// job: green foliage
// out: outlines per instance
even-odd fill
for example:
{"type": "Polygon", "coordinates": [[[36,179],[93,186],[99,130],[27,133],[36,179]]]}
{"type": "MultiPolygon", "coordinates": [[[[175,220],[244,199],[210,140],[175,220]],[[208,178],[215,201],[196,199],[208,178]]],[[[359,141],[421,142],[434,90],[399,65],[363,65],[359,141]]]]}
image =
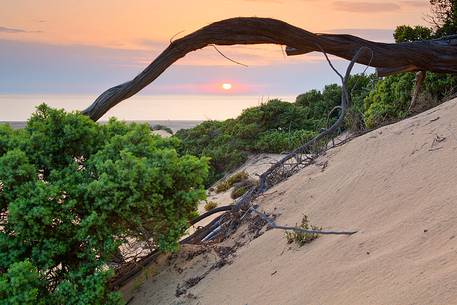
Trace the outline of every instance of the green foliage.
{"type": "Polygon", "coordinates": [[[27,304],[45,304],[42,292],[45,287],[43,282],[40,278],[38,271],[29,260],[13,263],[6,272],[0,274],[0,304],[22,305],[27,304]]]}
{"type": "Polygon", "coordinates": [[[403,25],[397,27],[394,33],[395,42],[408,42],[442,37],[457,34],[457,0],[430,0],[431,11],[431,15],[428,16],[428,20],[434,28],[430,28],[418,25],[415,26],[403,25]]]}
{"type": "Polygon", "coordinates": [[[304,130],[297,130],[289,132],[273,130],[261,134],[255,144],[255,149],[259,151],[264,151],[274,153],[282,153],[290,151],[302,145],[314,137],[317,133],[312,131],[304,130]]]}
{"type": "MultiPolygon", "coordinates": [[[[386,77],[378,82],[376,84],[373,91],[364,99],[364,118],[367,128],[374,128],[393,121],[404,118],[407,115],[415,85],[415,75],[412,73],[404,73],[386,77]]],[[[423,111],[436,105],[447,97],[455,93],[457,88],[457,79],[456,75],[446,74],[427,73],[426,77],[421,89],[421,93],[426,99],[422,105],[417,105],[415,110],[423,111]]]]}
{"type": "Polygon", "coordinates": [[[365,98],[365,123],[368,128],[373,128],[382,125],[383,123],[398,119],[405,118],[409,106],[414,85],[414,74],[410,73],[405,73],[387,77],[383,79],[376,84],[374,90],[365,98]]]}
{"type": "Polygon", "coordinates": [[[153,131],[161,130],[165,131],[171,135],[173,135],[173,130],[170,128],[164,125],[158,124],[157,124],[151,127],[152,132],[153,131]]]}
{"type": "Polygon", "coordinates": [[[191,129],[178,131],[175,135],[181,142],[180,152],[201,156],[206,156],[210,158],[210,173],[207,187],[245,162],[249,153],[279,153],[291,151],[312,137],[316,132],[330,124],[337,118],[339,112],[333,112],[329,122],[327,115],[335,106],[340,104],[341,96],[341,87],[335,84],[324,87],[322,92],[315,90],[298,97],[295,103],[286,102],[276,99],[271,100],[258,106],[245,109],[239,117],[221,122],[215,121],[206,121],[191,129]]]}
{"type": "Polygon", "coordinates": [[[226,125],[230,124],[229,120],[224,122],[216,121],[206,121],[193,128],[184,130],[179,130],[173,138],[177,138],[181,141],[180,152],[198,156],[205,156],[210,158],[210,164],[209,175],[207,185],[208,186],[223,177],[226,173],[242,164],[247,158],[248,153],[240,149],[239,141],[231,135],[224,132],[226,125]]]}
{"type": "MultiPolygon", "coordinates": [[[[245,162],[249,153],[279,153],[288,152],[298,147],[320,131],[335,122],[339,114],[338,106],[341,101],[341,85],[329,84],[322,91],[311,90],[298,96],[294,104],[275,99],[256,107],[246,109],[239,117],[221,122],[207,121],[192,129],[179,131],[175,136],[181,140],[180,152],[210,157],[210,171],[207,187],[245,162]]],[[[374,128],[401,119],[414,112],[421,111],[434,106],[456,92],[457,77],[453,75],[444,75],[428,73],[420,96],[424,102],[416,104],[415,109],[409,110],[414,83],[414,73],[406,73],[386,77],[380,80],[374,75],[354,75],[349,79],[348,86],[351,100],[343,129],[356,132],[367,128],[374,128]]],[[[457,0],[430,0],[435,28],[420,26],[401,25],[396,28],[394,37],[397,42],[408,42],[439,37],[457,33],[457,0]]]]}
{"type": "Polygon", "coordinates": [[[231,188],[231,185],[225,180],[218,182],[215,187],[216,194],[217,193],[219,193],[224,192],[231,188]]]}
{"type": "Polygon", "coordinates": [[[432,29],[422,26],[418,25],[414,26],[404,25],[400,25],[402,26],[397,26],[393,35],[395,40],[397,43],[406,42],[410,42],[420,40],[424,40],[431,39],[432,37],[432,29]]]}
{"type": "Polygon", "coordinates": [[[237,173],[224,180],[217,183],[215,187],[216,194],[217,193],[224,192],[231,188],[234,184],[238,183],[245,180],[249,178],[249,174],[244,171],[241,171],[237,173]]]}
{"type": "Polygon", "coordinates": [[[12,143],[16,137],[17,132],[13,131],[13,130],[9,125],[1,124],[0,125],[0,156],[1,156],[7,152],[10,148],[14,146],[14,143],[12,143]]]}
{"type": "MultiPolygon", "coordinates": [[[[308,118],[312,120],[312,124],[309,124],[308,128],[303,128],[309,131],[317,131],[323,128],[327,128],[329,123],[327,119],[327,116],[335,106],[341,105],[341,86],[335,84],[325,85],[323,92],[312,90],[298,96],[297,97],[295,103],[298,105],[303,107],[309,111],[308,118]]],[[[338,112],[333,112],[330,119],[333,121],[338,117],[338,112]]]]}
{"type": "MultiPolygon", "coordinates": [[[[318,238],[319,236],[318,234],[295,231],[286,231],[285,234],[286,239],[288,244],[294,243],[298,245],[300,247],[318,238]]],[[[322,228],[312,225],[310,225],[309,220],[307,215],[303,215],[303,217],[300,225],[296,224],[296,226],[302,229],[309,230],[321,230],[322,228]]]]}
{"type": "Polygon", "coordinates": [[[375,86],[377,78],[374,74],[367,75],[359,74],[355,74],[350,77],[348,81],[348,89],[350,96],[350,102],[347,115],[346,114],[345,128],[351,131],[355,132],[366,129],[364,117],[365,109],[365,100],[375,86]]]}
{"type": "Polygon", "coordinates": [[[431,97],[431,98],[439,101],[452,95],[457,91],[457,75],[453,74],[447,74],[427,73],[426,78],[424,82],[424,89],[431,97]]]}
{"type": "Polygon", "coordinates": [[[255,180],[251,179],[247,179],[240,182],[234,184],[234,188],[232,192],[231,193],[231,197],[232,199],[236,199],[240,197],[245,194],[248,190],[255,186],[256,186],[257,182],[255,180]]]}
{"type": "Polygon", "coordinates": [[[204,208],[207,211],[209,211],[217,207],[218,206],[217,202],[213,201],[209,201],[205,203],[204,208]]]}
{"type": "MultiPolygon", "coordinates": [[[[428,39],[438,38],[449,35],[457,34],[457,0],[430,0],[432,14],[429,17],[434,29],[421,26],[412,26],[402,25],[397,27],[395,31],[394,36],[396,42],[409,42],[428,39]]],[[[404,98],[409,99],[409,93],[406,87],[402,88],[407,90],[400,94],[397,90],[391,94],[387,91],[393,86],[393,82],[400,81],[399,86],[405,86],[403,80],[413,77],[403,75],[398,78],[394,76],[388,77],[382,81],[377,90],[377,98],[370,97],[367,102],[372,104],[372,108],[367,110],[366,116],[370,127],[378,126],[385,119],[389,120],[406,116],[404,98]],[[380,102],[379,96],[384,96],[384,102],[380,102]]],[[[436,105],[456,92],[457,75],[445,74],[427,73],[426,78],[420,93],[419,98],[413,111],[423,111],[436,105]]]]}
{"type": "Polygon", "coordinates": [[[206,197],[203,185],[208,172],[207,160],[177,153],[175,149],[178,142],[151,135],[148,125],[127,124],[114,120],[105,125],[98,125],[83,115],[56,110],[41,104],[24,129],[16,132],[4,126],[0,126],[0,222],[2,226],[0,237],[0,304],[116,304],[120,302],[119,295],[108,290],[107,282],[113,273],[107,268],[107,264],[118,251],[118,247],[128,238],[142,238],[144,229],[148,232],[158,248],[167,251],[176,249],[180,238],[187,228],[188,220],[195,215],[197,203],[206,197]]]}
{"type": "MultiPolygon", "coordinates": [[[[294,104],[282,101],[277,99],[273,99],[256,107],[252,107],[245,110],[242,113],[236,120],[236,124],[234,124],[234,134],[243,137],[244,128],[251,131],[257,132],[280,128],[291,125],[291,129],[301,128],[303,123],[301,119],[306,115],[306,111],[301,108],[294,107],[294,104]]],[[[248,132],[244,134],[250,138],[255,135],[248,132]]]]}
{"type": "Polygon", "coordinates": [[[232,186],[236,183],[237,183],[241,182],[249,178],[249,174],[245,171],[241,171],[239,172],[234,174],[227,179],[227,183],[231,186],[232,186]]]}
{"type": "Polygon", "coordinates": [[[246,193],[249,189],[249,188],[245,186],[241,186],[243,187],[235,188],[231,193],[231,197],[232,199],[236,199],[240,197],[246,193]]]}
{"type": "Polygon", "coordinates": [[[439,37],[457,34],[457,0],[430,0],[432,10],[431,23],[436,27],[435,32],[435,37],[439,37]]]}

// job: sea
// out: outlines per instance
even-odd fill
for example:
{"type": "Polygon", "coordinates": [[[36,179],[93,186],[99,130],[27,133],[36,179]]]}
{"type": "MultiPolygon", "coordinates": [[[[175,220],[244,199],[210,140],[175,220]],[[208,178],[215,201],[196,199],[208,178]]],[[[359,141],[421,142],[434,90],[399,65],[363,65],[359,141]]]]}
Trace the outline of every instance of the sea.
{"type": "MultiPolygon", "coordinates": [[[[205,120],[223,120],[237,117],[245,108],[256,106],[269,100],[275,98],[291,102],[295,101],[295,96],[251,96],[229,95],[136,95],[120,103],[114,107],[98,121],[106,121],[111,117],[116,117],[121,120],[147,122],[152,125],[159,124],[170,127],[174,131],[184,128],[190,128],[205,120]]],[[[15,128],[20,128],[24,126],[25,122],[35,110],[38,105],[44,103],[55,108],[62,108],[68,111],[82,110],[89,106],[96,98],[96,96],[84,95],[64,95],[34,94],[16,95],[0,95],[0,122],[7,122],[15,128]]]]}

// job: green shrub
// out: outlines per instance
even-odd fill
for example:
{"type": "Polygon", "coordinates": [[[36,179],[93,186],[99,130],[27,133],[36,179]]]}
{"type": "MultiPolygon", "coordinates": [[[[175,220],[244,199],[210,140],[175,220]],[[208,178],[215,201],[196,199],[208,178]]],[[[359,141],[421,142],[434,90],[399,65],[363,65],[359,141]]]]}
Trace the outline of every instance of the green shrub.
{"type": "MultiPolygon", "coordinates": [[[[402,119],[408,115],[415,84],[415,73],[404,73],[386,77],[376,83],[374,90],[367,95],[364,101],[364,120],[368,128],[374,128],[390,122],[402,119]]],[[[457,90],[457,79],[456,75],[446,74],[427,73],[425,80],[421,88],[420,94],[426,98],[421,104],[417,104],[412,111],[423,111],[433,107],[442,102],[445,98],[454,94],[457,90]]]]}
{"type": "Polygon", "coordinates": [[[396,27],[396,29],[393,35],[395,40],[397,43],[406,42],[410,42],[420,40],[426,40],[432,38],[432,29],[422,26],[418,25],[414,26],[405,25],[401,25],[396,27]]]}
{"type": "Polygon", "coordinates": [[[242,187],[236,188],[231,192],[231,197],[232,199],[236,199],[240,197],[246,193],[249,189],[249,187],[243,186],[242,187]]]}
{"type": "Polygon", "coordinates": [[[240,182],[238,182],[234,184],[234,188],[231,193],[231,197],[232,199],[236,199],[240,197],[245,194],[248,190],[255,186],[258,183],[254,180],[250,179],[247,179],[240,182]]]}
{"type": "MultiPolygon", "coordinates": [[[[288,244],[295,243],[300,247],[307,243],[309,243],[319,237],[319,235],[314,233],[309,233],[294,231],[286,231],[285,234],[286,239],[288,244]]],[[[304,215],[303,217],[300,225],[296,224],[297,227],[307,230],[321,230],[321,228],[313,225],[310,225],[309,222],[307,215],[304,215]]]]}
{"type": "Polygon", "coordinates": [[[215,189],[216,193],[219,193],[224,192],[231,188],[231,185],[225,180],[216,184],[215,189]]]}
{"type": "Polygon", "coordinates": [[[224,131],[229,120],[224,122],[214,121],[206,121],[193,128],[184,130],[180,130],[176,133],[174,138],[179,139],[181,144],[179,150],[181,153],[208,157],[210,161],[209,177],[205,185],[208,187],[221,178],[228,172],[240,166],[247,158],[247,153],[240,149],[239,141],[234,137],[224,131]]]}
{"type": "Polygon", "coordinates": [[[255,144],[256,150],[261,152],[276,153],[282,153],[290,151],[302,145],[314,137],[318,133],[314,132],[305,130],[296,130],[291,132],[279,131],[271,131],[261,134],[255,144]]]}
{"type": "Polygon", "coordinates": [[[365,98],[365,111],[364,115],[366,124],[368,128],[373,128],[382,125],[383,123],[403,118],[406,116],[411,100],[411,96],[413,91],[415,75],[412,73],[405,73],[386,77],[377,83],[373,91],[365,98]]]}
{"type": "Polygon", "coordinates": [[[179,239],[187,228],[189,219],[194,216],[199,201],[205,198],[203,183],[208,172],[207,160],[185,155],[179,155],[175,149],[176,142],[151,135],[148,125],[126,124],[111,119],[107,125],[98,125],[85,116],[75,113],[67,113],[40,105],[23,130],[13,131],[3,125],[0,129],[0,221],[2,228],[0,235],[0,296],[3,304],[120,304],[120,296],[108,290],[107,283],[113,272],[106,266],[118,251],[119,246],[129,238],[142,238],[145,229],[158,248],[166,251],[177,249],[179,239]]]}
{"type": "Polygon", "coordinates": [[[211,201],[209,201],[205,203],[204,208],[207,211],[209,211],[217,207],[218,206],[217,202],[211,201]]]}
{"type": "Polygon", "coordinates": [[[443,74],[433,73],[427,72],[426,76],[422,90],[430,94],[431,98],[439,102],[448,97],[454,95],[457,91],[457,74],[443,74]]]}
{"type": "Polygon", "coordinates": [[[431,9],[432,13],[431,20],[435,27],[435,31],[434,36],[439,37],[450,35],[457,34],[457,1],[453,0],[430,0],[431,9]]]}
{"type": "MultiPolygon", "coordinates": [[[[311,128],[306,128],[304,125],[302,129],[313,131],[317,131],[322,128],[326,128],[327,122],[327,116],[334,107],[340,105],[341,101],[341,86],[336,84],[331,84],[325,86],[322,92],[316,90],[312,90],[298,96],[297,96],[295,104],[296,104],[306,109],[309,113],[307,118],[313,121],[311,128]]],[[[337,118],[337,113],[333,114],[333,118],[337,118]]]]}
{"type": "Polygon", "coordinates": [[[154,125],[151,128],[152,131],[162,130],[165,131],[171,135],[173,135],[173,130],[170,128],[164,125],[158,124],[154,125]]]}
{"type": "MultiPolygon", "coordinates": [[[[290,103],[275,99],[254,107],[246,109],[235,119],[230,119],[222,122],[214,121],[206,121],[191,129],[178,131],[175,135],[181,142],[180,152],[201,156],[206,156],[210,158],[210,168],[209,179],[206,184],[208,187],[216,181],[245,162],[249,153],[256,152],[279,152],[296,148],[309,133],[327,126],[327,114],[335,105],[339,104],[341,98],[337,96],[342,89],[336,85],[330,85],[325,88],[323,92],[318,94],[323,95],[323,100],[316,105],[305,106],[301,103],[290,103]],[[269,140],[276,140],[273,144],[268,143],[269,140]],[[279,133],[271,135],[269,133],[279,133]]],[[[335,113],[333,117],[339,115],[335,113]]]]}
{"type": "Polygon", "coordinates": [[[241,171],[216,184],[215,188],[216,192],[217,193],[224,192],[231,188],[233,185],[249,178],[249,176],[245,171],[241,171]]]}
{"type": "Polygon", "coordinates": [[[227,181],[230,186],[232,186],[236,183],[238,183],[249,178],[249,174],[245,171],[244,170],[237,173],[236,173],[228,178],[227,181]]]}
{"type": "Polygon", "coordinates": [[[365,100],[375,86],[377,78],[375,74],[366,75],[360,74],[355,74],[350,77],[348,83],[348,90],[350,94],[350,102],[348,108],[348,112],[345,119],[344,128],[348,130],[353,132],[357,132],[365,129],[366,127],[364,118],[365,106],[365,100]]]}
{"type": "Polygon", "coordinates": [[[313,89],[297,96],[295,102],[298,105],[304,107],[312,107],[315,103],[320,103],[323,98],[322,93],[318,90],[313,89]]]}

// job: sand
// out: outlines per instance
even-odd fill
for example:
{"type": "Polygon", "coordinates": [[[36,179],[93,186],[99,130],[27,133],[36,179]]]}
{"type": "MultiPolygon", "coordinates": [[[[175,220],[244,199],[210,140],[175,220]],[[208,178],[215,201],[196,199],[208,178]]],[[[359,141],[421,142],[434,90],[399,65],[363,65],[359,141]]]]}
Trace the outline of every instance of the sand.
{"type": "MultiPolygon", "coordinates": [[[[227,175],[228,176],[220,180],[222,181],[233,174],[244,171],[248,174],[250,179],[257,180],[259,175],[268,169],[271,165],[273,163],[280,159],[284,155],[278,154],[259,154],[250,156],[244,165],[243,165],[232,173],[227,175]]],[[[233,187],[229,189],[225,192],[217,193],[213,188],[207,194],[207,200],[200,202],[198,206],[198,211],[200,215],[206,212],[205,207],[206,202],[216,202],[218,207],[228,205],[234,204],[234,199],[231,198],[231,192],[233,191],[233,187]]],[[[204,226],[209,223],[221,214],[215,214],[212,216],[208,217],[197,223],[189,229],[187,233],[184,237],[186,237],[194,232],[200,226],[204,226]]]]}
{"type": "MultiPolygon", "coordinates": [[[[282,230],[270,230],[239,248],[230,258],[231,263],[210,272],[185,294],[179,297],[175,296],[176,286],[204,272],[218,258],[210,252],[188,260],[175,258],[156,268],[156,275],[137,283],[131,304],[235,304],[239,305],[296,304],[457,304],[457,121],[457,100],[453,100],[419,115],[369,133],[330,151],[320,161],[328,161],[326,169],[318,165],[310,166],[269,191],[257,201],[261,210],[278,213],[277,223],[292,225],[300,221],[303,214],[307,214],[311,222],[326,229],[345,230],[359,230],[356,234],[349,236],[323,236],[302,247],[287,244],[282,230]],[[175,269],[184,265],[184,271],[175,269]]],[[[222,244],[228,245],[239,238],[239,234],[222,244]]],[[[193,246],[183,248],[181,256],[193,246]]],[[[245,225],[239,230],[247,230],[245,225]]]]}

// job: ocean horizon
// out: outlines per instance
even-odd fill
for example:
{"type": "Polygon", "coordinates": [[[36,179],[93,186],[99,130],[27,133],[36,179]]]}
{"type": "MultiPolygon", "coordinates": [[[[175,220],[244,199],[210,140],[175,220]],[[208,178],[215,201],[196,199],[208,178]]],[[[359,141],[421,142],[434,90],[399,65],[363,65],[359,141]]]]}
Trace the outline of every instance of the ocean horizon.
{"type": "MultiPolygon", "coordinates": [[[[187,129],[192,128],[202,122],[201,120],[125,120],[125,122],[132,123],[147,123],[152,127],[155,125],[162,125],[168,127],[175,133],[181,129],[187,129]]],[[[0,124],[6,124],[10,125],[13,129],[17,129],[24,128],[26,124],[26,121],[4,121],[0,120],[0,124]]],[[[101,120],[96,123],[104,124],[108,122],[105,120],[101,120]]]]}
{"type": "MultiPolygon", "coordinates": [[[[121,120],[130,121],[164,122],[177,121],[192,121],[200,122],[204,120],[223,120],[236,117],[246,108],[256,106],[271,99],[277,98],[291,102],[295,101],[295,96],[250,96],[228,95],[136,95],[118,104],[99,120],[106,121],[111,117],[116,117],[121,120]]],[[[23,122],[28,119],[38,105],[44,103],[55,108],[62,108],[68,111],[83,110],[95,100],[96,96],[86,95],[68,95],[34,94],[19,95],[15,94],[0,94],[0,122],[23,122]]]]}

